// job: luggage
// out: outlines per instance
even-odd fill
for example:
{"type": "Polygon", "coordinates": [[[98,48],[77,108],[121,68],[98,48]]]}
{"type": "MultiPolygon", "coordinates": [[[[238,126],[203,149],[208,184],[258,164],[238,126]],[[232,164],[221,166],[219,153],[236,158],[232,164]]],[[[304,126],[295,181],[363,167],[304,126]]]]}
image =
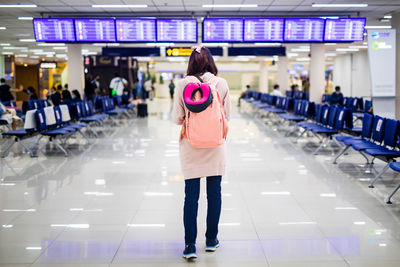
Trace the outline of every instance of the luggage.
{"type": "Polygon", "coordinates": [[[147,105],[146,103],[141,103],[139,104],[138,105],[138,111],[137,116],[140,117],[146,117],[148,116],[147,105]]]}

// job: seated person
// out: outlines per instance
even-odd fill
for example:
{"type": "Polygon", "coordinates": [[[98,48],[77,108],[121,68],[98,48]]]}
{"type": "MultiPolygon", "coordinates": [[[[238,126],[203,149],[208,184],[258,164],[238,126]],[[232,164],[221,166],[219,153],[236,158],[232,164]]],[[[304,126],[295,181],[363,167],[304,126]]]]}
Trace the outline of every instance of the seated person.
{"type": "Polygon", "coordinates": [[[128,89],[126,87],[123,91],[122,99],[122,103],[125,105],[130,104],[133,100],[133,98],[130,93],[128,89]]]}
{"type": "Polygon", "coordinates": [[[246,90],[243,92],[241,94],[238,100],[238,107],[240,107],[241,101],[241,99],[246,98],[249,96],[250,89],[250,85],[246,85],[246,90]]]}
{"type": "Polygon", "coordinates": [[[343,94],[340,92],[341,90],[340,86],[336,86],[335,88],[335,92],[333,92],[329,99],[329,104],[334,105],[342,105],[343,101],[343,94]]]}
{"type": "Polygon", "coordinates": [[[78,102],[82,101],[82,99],[79,91],[75,89],[75,90],[72,91],[72,101],[74,102],[78,102]]]}
{"type": "Polygon", "coordinates": [[[23,120],[16,115],[16,110],[12,109],[7,109],[0,101],[0,113],[1,119],[5,120],[12,126],[12,130],[16,130],[18,121],[22,121],[23,120]]]}
{"type": "Polygon", "coordinates": [[[63,90],[62,93],[62,104],[68,105],[72,103],[73,103],[71,93],[70,94],[69,90],[63,90]]]}
{"type": "Polygon", "coordinates": [[[279,97],[283,96],[281,91],[279,89],[279,85],[277,84],[275,84],[273,88],[273,90],[272,95],[277,96],[281,96],[279,97]]]}

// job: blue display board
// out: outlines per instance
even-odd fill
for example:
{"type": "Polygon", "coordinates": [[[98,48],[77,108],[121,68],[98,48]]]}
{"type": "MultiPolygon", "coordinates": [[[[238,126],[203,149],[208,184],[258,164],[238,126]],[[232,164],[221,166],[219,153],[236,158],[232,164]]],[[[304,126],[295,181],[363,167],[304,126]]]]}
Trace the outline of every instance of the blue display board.
{"type": "Polygon", "coordinates": [[[203,42],[243,42],[243,19],[237,18],[211,18],[203,20],[203,42]]]}
{"type": "Polygon", "coordinates": [[[157,39],[156,37],[157,42],[168,42],[189,43],[197,43],[197,19],[157,19],[157,39]]]}
{"type": "Polygon", "coordinates": [[[116,42],[115,25],[114,19],[87,19],[83,18],[81,19],[75,19],[75,29],[76,41],[81,42],[116,42]]]}
{"type": "Polygon", "coordinates": [[[283,40],[284,22],[284,18],[251,18],[247,19],[244,19],[244,41],[249,42],[282,42],[283,40]]]}
{"type": "Polygon", "coordinates": [[[147,18],[139,18],[137,19],[116,19],[115,23],[116,27],[116,36],[118,42],[156,42],[156,19],[147,18]]]}
{"type": "Polygon", "coordinates": [[[327,19],[325,23],[325,28],[324,41],[343,42],[360,41],[364,41],[364,36],[366,20],[365,18],[342,18],[340,19],[327,19]]]}
{"type": "Polygon", "coordinates": [[[324,26],[325,20],[317,18],[286,18],[285,21],[284,42],[322,42],[324,35],[324,26]]]}
{"type": "Polygon", "coordinates": [[[34,34],[36,41],[55,42],[75,42],[74,24],[73,19],[67,18],[59,19],[34,19],[33,22],[34,34]]]}

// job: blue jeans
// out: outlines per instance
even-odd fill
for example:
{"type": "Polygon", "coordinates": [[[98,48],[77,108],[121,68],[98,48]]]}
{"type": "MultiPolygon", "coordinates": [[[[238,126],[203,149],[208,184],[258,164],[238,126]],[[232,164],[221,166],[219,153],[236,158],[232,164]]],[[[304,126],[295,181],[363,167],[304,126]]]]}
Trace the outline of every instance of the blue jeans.
{"type": "MultiPolygon", "coordinates": [[[[185,244],[195,244],[197,235],[197,224],[198,202],[200,191],[200,178],[191,179],[185,180],[185,191],[184,214],[185,240],[185,244]]],[[[207,210],[207,221],[206,240],[212,240],[217,238],[218,230],[218,226],[221,210],[221,182],[222,176],[211,176],[207,178],[207,199],[208,203],[207,210]]]]}

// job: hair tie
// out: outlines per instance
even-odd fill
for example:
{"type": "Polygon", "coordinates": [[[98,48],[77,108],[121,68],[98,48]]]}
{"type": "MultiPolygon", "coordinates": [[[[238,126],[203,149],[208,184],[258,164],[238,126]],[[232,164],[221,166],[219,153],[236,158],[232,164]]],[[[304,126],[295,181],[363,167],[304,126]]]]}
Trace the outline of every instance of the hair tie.
{"type": "Polygon", "coordinates": [[[200,54],[201,52],[202,46],[195,46],[193,49],[198,53],[200,54]]]}

